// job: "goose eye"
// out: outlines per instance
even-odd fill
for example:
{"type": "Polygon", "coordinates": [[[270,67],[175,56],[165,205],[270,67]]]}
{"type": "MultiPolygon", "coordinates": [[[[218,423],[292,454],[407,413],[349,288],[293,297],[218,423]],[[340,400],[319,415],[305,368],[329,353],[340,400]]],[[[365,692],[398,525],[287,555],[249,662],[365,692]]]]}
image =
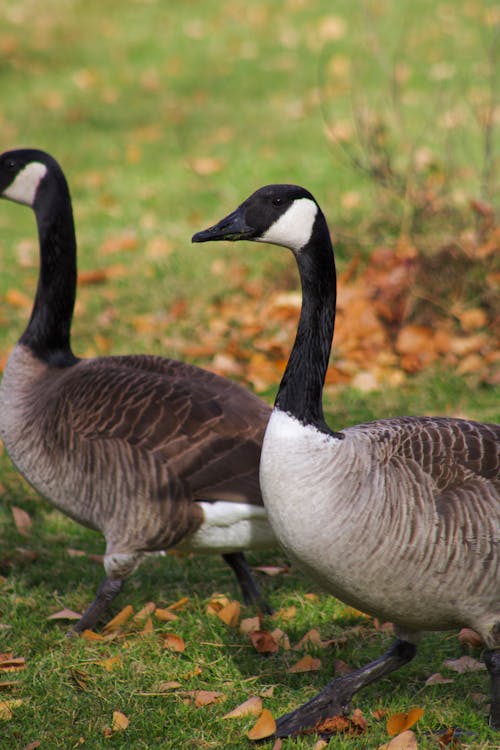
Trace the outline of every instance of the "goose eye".
{"type": "Polygon", "coordinates": [[[15,169],[15,161],[12,159],[7,159],[5,162],[5,164],[6,168],[10,171],[14,171],[15,169]]]}
{"type": "Polygon", "coordinates": [[[279,196],[272,199],[272,204],[275,206],[281,206],[283,203],[283,199],[279,196]]]}

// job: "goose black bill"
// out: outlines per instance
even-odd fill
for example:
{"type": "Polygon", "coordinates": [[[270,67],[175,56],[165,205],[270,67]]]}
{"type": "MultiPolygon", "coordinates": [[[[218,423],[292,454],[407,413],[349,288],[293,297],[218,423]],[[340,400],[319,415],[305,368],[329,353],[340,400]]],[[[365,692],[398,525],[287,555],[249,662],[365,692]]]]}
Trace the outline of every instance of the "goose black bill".
{"type": "Polygon", "coordinates": [[[222,240],[235,241],[243,239],[252,239],[256,232],[246,224],[244,214],[240,207],[211,227],[196,233],[192,238],[192,242],[202,242],[222,240]]]}

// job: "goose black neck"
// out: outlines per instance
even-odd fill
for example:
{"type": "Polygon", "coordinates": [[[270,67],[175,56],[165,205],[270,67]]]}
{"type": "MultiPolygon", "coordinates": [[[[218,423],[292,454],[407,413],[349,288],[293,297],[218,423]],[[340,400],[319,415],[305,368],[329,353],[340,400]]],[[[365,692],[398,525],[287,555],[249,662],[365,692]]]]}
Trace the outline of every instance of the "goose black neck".
{"type": "Polygon", "coordinates": [[[320,211],[316,218],[312,235],[308,243],[296,255],[302,287],[302,306],[294,345],[276,397],[275,406],[293,416],[305,425],[309,424],[328,434],[332,434],[323,417],[322,392],[331,349],[334,328],[336,304],[336,273],[332,246],[326,221],[323,215],[320,211]]]}
{"type": "Polygon", "coordinates": [[[60,367],[69,366],[76,361],[70,347],[70,330],[75,301],[77,277],[76,258],[76,241],[70,194],[66,179],[60,170],[55,168],[40,185],[34,204],[40,247],[40,267],[38,283],[33,307],[28,325],[21,337],[20,342],[31,349],[38,358],[53,366],[60,367]]]}

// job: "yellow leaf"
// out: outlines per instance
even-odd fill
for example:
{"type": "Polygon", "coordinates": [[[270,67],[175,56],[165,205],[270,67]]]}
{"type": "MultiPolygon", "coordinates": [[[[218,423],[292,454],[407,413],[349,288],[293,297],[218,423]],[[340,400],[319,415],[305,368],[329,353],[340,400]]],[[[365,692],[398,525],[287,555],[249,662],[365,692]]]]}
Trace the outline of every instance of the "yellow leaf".
{"type": "Polygon", "coordinates": [[[104,626],[103,631],[104,633],[108,633],[120,630],[124,624],[128,621],[133,614],[133,609],[132,605],[126,605],[121,611],[104,626]]]}
{"type": "Polygon", "coordinates": [[[116,667],[122,663],[122,658],[118,655],[98,661],[97,664],[102,667],[107,671],[112,671],[116,667]]]}
{"type": "Polygon", "coordinates": [[[237,718],[249,715],[259,716],[262,711],[262,698],[255,696],[251,696],[251,697],[239,705],[231,711],[221,718],[225,719],[232,718],[237,718]]]}
{"type": "Polygon", "coordinates": [[[406,713],[405,712],[394,714],[388,718],[386,723],[387,731],[390,736],[393,736],[401,733],[413,726],[424,714],[424,710],[418,707],[412,709],[406,713]]]}
{"type": "Polygon", "coordinates": [[[319,658],[315,658],[310,655],[306,655],[287,670],[288,673],[298,673],[312,671],[318,671],[321,667],[321,661],[319,658]]]}
{"type": "Polygon", "coordinates": [[[167,607],[167,610],[171,611],[176,610],[182,608],[186,605],[187,605],[189,601],[189,596],[185,596],[180,599],[167,607]]]}
{"type": "Polygon", "coordinates": [[[114,711],[113,714],[112,727],[113,731],[117,732],[118,731],[122,731],[126,730],[129,725],[129,720],[126,715],[119,711],[114,711]]]}
{"type": "Polygon", "coordinates": [[[0,719],[5,720],[10,720],[13,716],[13,710],[19,706],[23,703],[22,699],[8,699],[10,700],[0,701],[0,719]]]}
{"type": "Polygon", "coordinates": [[[274,734],[276,727],[276,723],[274,717],[268,709],[263,709],[262,713],[257,721],[247,734],[248,739],[253,740],[260,740],[269,737],[274,734]]]}

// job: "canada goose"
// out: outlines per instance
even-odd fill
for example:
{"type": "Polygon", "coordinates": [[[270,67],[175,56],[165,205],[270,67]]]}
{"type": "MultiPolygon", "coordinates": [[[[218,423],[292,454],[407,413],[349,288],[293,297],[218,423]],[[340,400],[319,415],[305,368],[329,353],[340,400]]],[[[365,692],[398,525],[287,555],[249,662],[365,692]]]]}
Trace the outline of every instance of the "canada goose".
{"type": "Polygon", "coordinates": [[[336,275],[332,245],[325,217],[310,192],[294,185],[272,185],[259,189],[223,221],[193,236],[193,242],[247,239],[290,247],[298,264],[302,288],[302,307],[295,342],[279,389],[263,443],[260,471],[261,488],[269,519],[280,544],[297,564],[339,599],[370,614],[394,623],[397,640],[390,650],[375,661],[346,676],[333,680],[312,700],[278,720],[276,734],[283,737],[318,725],[322,719],[345,712],[355,691],[406,663],[414,657],[420,632],[468,626],[480,634],[487,648],[485,659],[492,683],[491,725],[500,730],[500,426],[450,418],[406,417],[382,420],[334,431],[325,423],[322,406],[322,391],[332,343],[336,303],[336,275]]]}
{"type": "Polygon", "coordinates": [[[262,505],[258,476],[261,442],[271,410],[264,402],[237,384],[195,366],[156,356],[124,356],[78,359],[70,347],[70,329],[76,293],[76,242],[69,188],[59,164],[49,155],[39,150],[21,149],[0,155],[0,196],[32,207],[36,216],[40,247],[40,274],[30,322],[9,357],[0,388],[0,435],[14,464],[30,483],[56,507],[80,523],[102,532],[106,540],[104,563],[106,575],[95,598],[74,628],[77,632],[93,627],[146,552],[177,546],[187,550],[220,552],[236,574],[245,599],[269,611],[252,577],[242,549],[271,547],[275,542],[262,505]]]}

